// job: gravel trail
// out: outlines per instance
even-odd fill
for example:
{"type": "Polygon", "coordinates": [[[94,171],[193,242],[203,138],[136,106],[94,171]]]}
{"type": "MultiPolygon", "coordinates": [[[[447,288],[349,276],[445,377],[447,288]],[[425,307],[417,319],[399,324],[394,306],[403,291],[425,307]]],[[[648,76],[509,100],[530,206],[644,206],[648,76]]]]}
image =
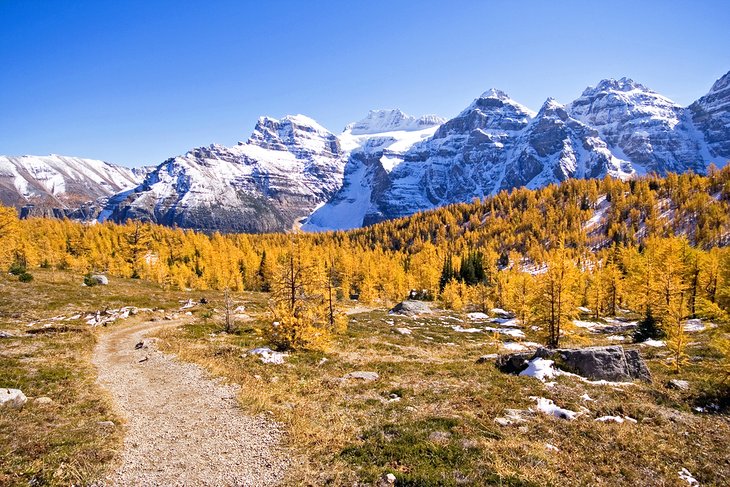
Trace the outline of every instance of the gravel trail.
{"type": "Polygon", "coordinates": [[[98,379],[101,385],[111,392],[118,410],[126,420],[126,434],[120,467],[107,479],[108,485],[131,486],[259,486],[276,485],[282,481],[287,465],[286,456],[280,445],[282,433],[279,425],[261,416],[248,416],[241,411],[235,400],[237,387],[224,385],[208,378],[199,366],[178,361],[155,350],[154,341],[143,337],[155,329],[180,323],[145,322],[137,325],[115,328],[101,335],[95,350],[93,360],[98,369],[98,379]],[[135,349],[135,345],[144,340],[144,348],[135,349]]]}

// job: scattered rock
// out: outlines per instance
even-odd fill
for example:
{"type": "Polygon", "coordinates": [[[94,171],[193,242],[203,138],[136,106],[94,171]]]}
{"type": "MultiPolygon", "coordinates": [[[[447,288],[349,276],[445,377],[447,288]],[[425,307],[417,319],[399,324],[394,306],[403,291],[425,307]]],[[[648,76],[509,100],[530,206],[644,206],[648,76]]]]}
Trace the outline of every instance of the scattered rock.
{"type": "Polygon", "coordinates": [[[412,333],[412,331],[410,329],[406,328],[395,328],[394,331],[399,334],[404,335],[411,335],[412,333]]]}
{"type": "Polygon", "coordinates": [[[142,363],[148,361],[150,357],[146,356],[145,357],[138,361],[138,363],[142,363]]]}
{"type": "Polygon", "coordinates": [[[382,476],[379,480],[377,485],[379,486],[377,487],[386,487],[395,485],[395,483],[397,479],[395,475],[391,473],[387,473],[382,476]]]}
{"type": "Polygon", "coordinates": [[[202,297],[199,302],[201,304],[208,304],[208,300],[204,297],[202,297]]]}
{"type": "Polygon", "coordinates": [[[91,274],[90,279],[96,282],[96,284],[103,285],[108,285],[109,281],[107,277],[103,275],[99,274],[96,275],[92,275],[91,274]]]}
{"type": "Polygon", "coordinates": [[[671,389],[675,389],[685,391],[689,390],[690,386],[689,382],[685,380],[675,379],[673,379],[669,381],[668,380],[667,387],[671,389]]]}
{"type": "Polygon", "coordinates": [[[143,348],[144,346],[144,342],[140,341],[135,346],[135,350],[138,350],[143,348]]]}
{"type": "Polygon", "coordinates": [[[40,405],[47,405],[52,403],[53,401],[50,397],[46,397],[45,396],[41,397],[38,397],[34,399],[34,403],[40,405]]]}
{"type": "Polygon", "coordinates": [[[448,441],[451,437],[451,433],[443,431],[434,431],[429,435],[428,439],[433,442],[440,443],[444,443],[448,441]]]}
{"type": "Polygon", "coordinates": [[[6,331],[0,331],[0,338],[11,338],[15,336],[11,333],[6,331]]]}
{"type": "Polygon", "coordinates": [[[354,379],[366,381],[374,381],[379,379],[379,374],[375,372],[367,371],[354,371],[356,372],[351,372],[342,377],[345,379],[354,379]]]}
{"type": "Polygon", "coordinates": [[[114,422],[112,421],[101,421],[97,422],[97,425],[103,428],[108,428],[110,429],[115,427],[116,426],[114,422]]]}
{"type": "Polygon", "coordinates": [[[4,406],[16,408],[20,408],[27,402],[27,398],[20,389],[16,389],[0,388],[0,406],[4,406]]]}
{"type": "Polygon", "coordinates": [[[389,311],[389,314],[403,315],[412,317],[432,313],[431,309],[428,304],[422,301],[406,300],[398,304],[389,311]]]}
{"type": "Polygon", "coordinates": [[[518,374],[524,370],[530,361],[536,358],[551,359],[558,368],[592,380],[621,381],[629,381],[635,379],[651,382],[651,375],[646,365],[637,350],[625,350],[620,346],[606,346],[604,347],[590,347],[579,349],[552,349],[540,348],[533,353],[529,352],[503,355],[497,359],[496,365],[502,372],[518,374]]]}

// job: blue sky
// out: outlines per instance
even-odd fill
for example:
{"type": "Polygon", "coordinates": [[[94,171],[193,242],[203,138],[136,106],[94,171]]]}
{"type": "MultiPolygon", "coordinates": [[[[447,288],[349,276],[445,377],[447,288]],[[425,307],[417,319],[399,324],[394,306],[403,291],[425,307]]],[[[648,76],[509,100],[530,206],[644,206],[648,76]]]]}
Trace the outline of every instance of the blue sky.
{"type": "Polygon", "coordinates": [[[397,1],[216,1],[0,0],[0,154],[61,154],[97,158],[127,165],[155,164],[194,147],[215,142],[230,145],[247,138],[260,115],[306,114],[336,133],[374,108],[398,108],[415,115],[431,113],[452,117],[489,87],[498,87],[535,111],[549,95],[566,104],[602,78],[628,76],[685,105],[707,92],[713,82],[730,69],[730,3],[726,1],[397,1]]]}

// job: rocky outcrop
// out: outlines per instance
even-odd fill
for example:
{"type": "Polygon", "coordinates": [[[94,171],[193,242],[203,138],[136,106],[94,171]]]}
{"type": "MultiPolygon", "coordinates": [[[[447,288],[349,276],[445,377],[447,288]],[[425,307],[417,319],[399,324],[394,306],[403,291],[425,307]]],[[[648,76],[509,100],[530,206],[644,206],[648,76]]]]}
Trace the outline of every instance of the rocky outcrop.
{"type": "Polygon", "coordinates": [[[573,373],[592,380],[621,381],[641,380],[651,382],[651,374],[637,350],[626,350],[620,346],[606,346],[602,347],[590,347],[579,349],[553,349],[541,348],[534,352],[518,353],[500,356],[496,361],[496,367],[503,372],[507,373],[518,374],[527,368],[527,362],[537,358],[553,360],[555,366],[564,371],[573,373]]]}
{"type": "Polygon", "coordinates": [[[412,300],[406,300],[394,306],[389,312],[389,314],[401,315],[413,317],[432,313],[431,308],[425,302],[412,300]]]}

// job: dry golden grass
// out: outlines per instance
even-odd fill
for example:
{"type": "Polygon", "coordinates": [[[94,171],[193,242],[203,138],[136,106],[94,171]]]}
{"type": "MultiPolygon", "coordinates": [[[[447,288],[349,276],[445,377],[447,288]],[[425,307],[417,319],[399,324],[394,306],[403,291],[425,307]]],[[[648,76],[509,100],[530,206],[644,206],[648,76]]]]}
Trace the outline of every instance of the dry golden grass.
{"type": "MultiPolygon", "coordinates": [[[[490,364],[476,364],[476,357],[497,350],[490,337],[483,334],[455,333],[449,326],[459,323],[452,318],[441,316],[415,320],[391,317],[381,311],[352,315],[349,331],[336,342],[328,353],[298,352],[289,357],[285,366],[265,365],[244,352],[263,343],[261,330],[249,323],[234,335],[224,335],[217,324],[202,320],[181,330],[167,330],[161,335],[163,347],[188,360],[200,363],[214,374],[241,384],[241,405],[252,412],[269,411],[288,427],[289,440],[299,459],[289,476],[290,485],[335,485],[370,484],[386,472],[396,473],[399,485],[683,485],[677,473],[685,467],[704,485],[727,485],[730,481],[730,425],[727,416],[692,413],[697,390],[705,383],[715,361],[711,356],[686,371],[694,390],[685,394],[665,388],[664,383],[673,376],[662,363],[662,351],[649,351],[655,383],[618,387],[592,385],[562,376],[555,387],[549,389],[535,379],[501,374],[490,364]],[[558,405],[575,410],[587,405],[591,414],[570,422],[537,413],[522,424],[502,428],[493,421],[508,408],[526,409],[536,404],[529,396],[552,398],[558,405]],[[339,379],[353,370],[372,370],[381,374],[378,382],[348,383],[339,379]],[[602,415],[625,415],[637,419],[639,423],[600,423],[593,420],[602,415]],[[393,333],[393,326],[407,326],[414,332],[409,337],[393,333]],[[580,398],[585,392],[596,401],[586,402],[580,398]],[[402,398],[390,403],[391,392],[402,398]],[[549,450],[546,444],[557,446],[559,453],[549,450]],[[431,435],[442,430],[447,438],[431,435]]],[[[601,341],[579,329],[570,341],[583,344],[601,341]]],[[[260,307],[261,295],[246,295],[244,301],[260,307]]],[[[702,353],[703,343],[694,352],[702,353]]]]}

